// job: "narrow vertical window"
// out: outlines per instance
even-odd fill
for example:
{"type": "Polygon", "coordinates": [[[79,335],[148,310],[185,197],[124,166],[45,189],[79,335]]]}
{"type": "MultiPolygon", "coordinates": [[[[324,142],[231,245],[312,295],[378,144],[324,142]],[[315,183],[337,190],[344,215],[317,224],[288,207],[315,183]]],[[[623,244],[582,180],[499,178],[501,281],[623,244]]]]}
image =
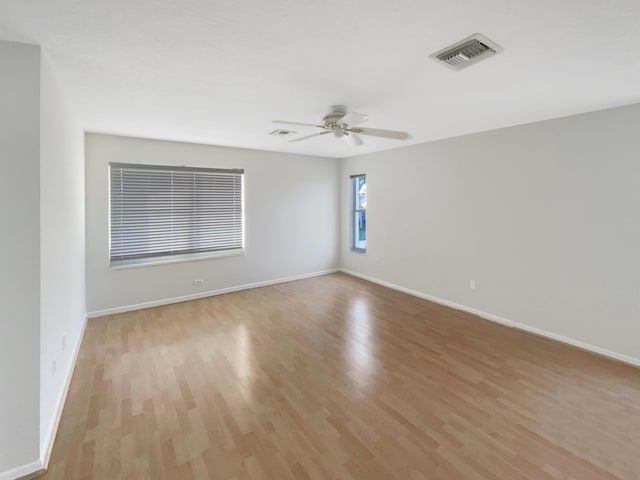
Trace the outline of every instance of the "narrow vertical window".
{"type": "Polygon", "coordinates": [[[355,175],[350,177],[350,250],[359,253],[366,253],[366,212],[367,196],[366,175],[355,175]]]}

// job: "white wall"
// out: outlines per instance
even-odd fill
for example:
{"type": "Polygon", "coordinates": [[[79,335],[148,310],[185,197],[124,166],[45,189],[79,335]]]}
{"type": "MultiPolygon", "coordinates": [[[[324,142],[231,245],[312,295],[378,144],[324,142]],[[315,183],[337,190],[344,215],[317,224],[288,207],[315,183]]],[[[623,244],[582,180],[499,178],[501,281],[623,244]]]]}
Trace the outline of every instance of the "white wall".
{"type": "Polygon", "coordinates": [[[237,286],[318,272],[338,267],[339,222],[337,216],[339,197],[339,161],[334,159],[182,143],[93,134],[87,134],[85,139],[86,161],[86,184],[87,308],[90,313],[121,307],[136,305],[237,286]],[[245,168],[245,254],[241,256],[114,270],[109,270],[108,233],[108,162],[141,163],[161,165],[185,165],[199,167],[245,168]],[[204,279],[203,286],[193,286],[193,279],[204,279]]]}
{"type": "Polygon", "coordinates": [[[40,158],[40,246],[41,251],[40,358],[40,454],[44,456],[54,433],[55,424],[67,381],[73,368],[74,353],[79,342],[85,316],[84,181],[84,134],[69,107],[53,67],[43,50],[41,63],[40,158]],[[57,363],[55,376],[52,367],[53,360],[57,363]]]}
{"type": "Polygon", "coordinates": [[[343,268],[552,333],[640,360],[640,194],[640,105],[620,108],[428,143],[344,160],[342,166],[342,218],[341,263],[343,268]],[[348,251],[348,176],[366,172],[368,184],[368,247],[366,256],[348,251]],[[470,279],[477,280],[477,290],[470,290],[470,279]]]}
{"type": "Polygon", "coordinates": [[[39,95],[40,51],[38,47],[0,41],[0,144],[0,157],[2,161],[2,186],[0,190],[0,221],[2,231],[0,238],[0,321],[2,327],[0,338],[0,475],[14,467],[37,461],[39,454],[39,336],[40,294],[39,173],[39,95]]]}

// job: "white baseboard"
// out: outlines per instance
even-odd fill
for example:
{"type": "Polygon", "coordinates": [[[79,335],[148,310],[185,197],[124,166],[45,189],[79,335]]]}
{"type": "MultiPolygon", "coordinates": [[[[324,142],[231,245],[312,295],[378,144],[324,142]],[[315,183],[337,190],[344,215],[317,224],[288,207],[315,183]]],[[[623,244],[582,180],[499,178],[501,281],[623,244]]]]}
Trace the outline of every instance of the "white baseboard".
{"type": "Polygon", "coordinates": [[[12,480],[29,475],[39,470],[43,469],[42,461],[39,459],[23,466],[16,467],[8,471],[0,472],[0,480],[12,480]]]}
{"type": "Polygon", "coordinates": [[[137,304],[99,310],[87,313],[87,318],[92,318],[138,310],[203,298],[244,290],[266,286],[325,275],[337,272],[338,268],[294,276],[235,286],[193,294],[137,304]]]}
{"type": "Polygon", "coordinates": [[[356,277],[423,299],[458,310],[470,313],[487,320],[561,342],[578,348],[587,351],[601,355],[636,367],[640,367],[640,358],[636,358],[628,355],[616,352],[544,330],[528,325],[514,321],[470,307],[414,290],[370,276],[346,269],[341,268],[340,271],[352,276],[356,277]]]}
{"type": "Polygon", "coordinates": [[[87,322],[87,318],[85,315],[80,333],[78,337],[65,379],[65,383],[58,399],[56,416],[50,427],[40,453],[40,461],[42,468],[47,469],[52,451],[58,431],[59,425],[68,393],[81,345],[83,340],[87,322]]]}

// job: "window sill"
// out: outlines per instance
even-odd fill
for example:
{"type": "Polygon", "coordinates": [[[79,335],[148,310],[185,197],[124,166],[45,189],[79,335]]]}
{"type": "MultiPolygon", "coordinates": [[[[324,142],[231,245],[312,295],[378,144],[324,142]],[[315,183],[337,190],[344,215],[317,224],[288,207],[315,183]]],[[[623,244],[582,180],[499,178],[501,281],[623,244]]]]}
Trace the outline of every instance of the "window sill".
{"type": "Polygon", "coordinates": [[[217,258],[240,256],[244,256],[244,248],[237,250],[231,250],[220,252],[207,252],[191,254],[161,256],[142,259],[120,260],[110,263],[109,270],[117,270],[152,266],[206,260],[217,258]]]}
{"type": "Polygon", "coordinates": [[[362,255],[366,255],[366,250],[356,249],[350,249],[350,252],[355,254],[362,255]]]}

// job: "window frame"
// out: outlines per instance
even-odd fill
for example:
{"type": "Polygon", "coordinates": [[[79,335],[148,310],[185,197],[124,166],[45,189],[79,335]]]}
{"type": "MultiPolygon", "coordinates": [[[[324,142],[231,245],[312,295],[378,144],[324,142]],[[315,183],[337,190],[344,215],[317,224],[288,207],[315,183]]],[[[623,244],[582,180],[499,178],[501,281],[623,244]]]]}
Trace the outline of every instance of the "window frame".
{"type": "Polygon", "coordinates": [[[226,257],[241,256],[245,254],[245,172],[243,168],[223,168],[193,167],[182,165],[163,165],[117,162],[109,162],[107,172],[108,184],[107,188],[108,198],[108,238],[107,259],[110,270],[116,270],[166,264],[187,262],[226,257]],[[218,250],[187,252],[172,254],[161,253],[144,257],[117,259],[112,259],[112,199],[111,171],[112,167],[119,168],[123,167],[159,170],[166,170],[183,172],[197,172],[210,173],[233,174],[240,176],[240,186],[241,226],[240,230],[241,242],[242,247],[218,250]]]}
{"type": "MultiPolygon", "coordinates": [[[[360,177],[365,177],[365,184],[367,183],[366,174],[356,174],[350,176],[349,183],[350,212],[349,225],[350,238],[349,241],[349,248],[351,252],[359,254],[366,254],[367,249],[365,243],[365,248],[356,247],[356,217],[358,213],[364,213],[366,220],[366,212],[367,208],[361,209],[356,208],[358,199],[358,191],[357,184],[360,177]]],[[[365,236],[366,234],[366,224],[365,226],[365,236]]]]}

